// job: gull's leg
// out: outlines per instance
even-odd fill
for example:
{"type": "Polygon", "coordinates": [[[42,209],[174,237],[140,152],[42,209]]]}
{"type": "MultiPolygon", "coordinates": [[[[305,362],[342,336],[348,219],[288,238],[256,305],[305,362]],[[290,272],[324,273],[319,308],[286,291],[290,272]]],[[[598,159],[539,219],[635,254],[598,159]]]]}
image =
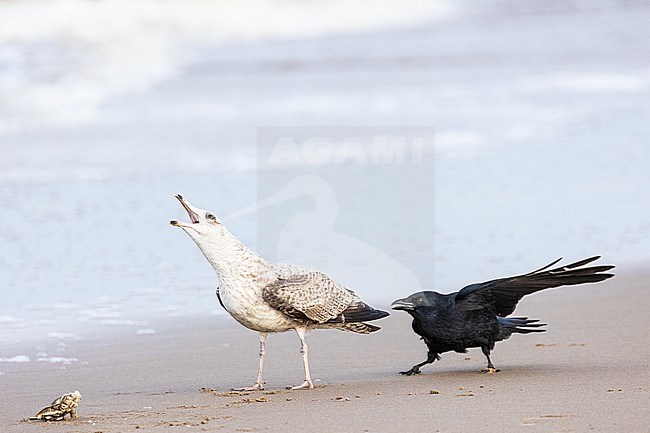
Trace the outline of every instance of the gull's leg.
{"type": "Polygon", "coordinates": [[[254,386],[261,390],[264,389],[265,382],[263,380],[263,370],[265,351],[266,340],[268,336],[268,333],[260,333],[260,340],[259,359],[259,363],[257,380],[254,386]]]}
{"type": "Polygon", "coordinates": [[[295,330],[299,337],[301,341],[301,353],[303,357],[303,361],[305,373],[305,380],[302,385],[298,386],[291,387],[290,389],[313,389],[314,387],[311,377],[309,368],[308,353],[308,347],[306,343],[305,338],[307,330],[303,328],[296,328],[295,330]]]}
{"type": "Polygon", "coordinates": [[[482,346],[482,350],[487,359],[488,362],[487,369],[481,371],[481,372],[486,373],[495,373],[500,371],[501,370],[495,368],[491,361],[490,356],[490,351],[489,347],[485,346],[482,346]]]}
{"type": "Polygon", "coordinates": [[[254,391],[263,390],[265,382],[263,380],[263,367],[264,361],[266,340],[269,334],[261,331],[259,334],[260,338],[259,361],[257,380],[254,385],[250,387],[238,388],[232,389],[235,391],[254,391]]]}

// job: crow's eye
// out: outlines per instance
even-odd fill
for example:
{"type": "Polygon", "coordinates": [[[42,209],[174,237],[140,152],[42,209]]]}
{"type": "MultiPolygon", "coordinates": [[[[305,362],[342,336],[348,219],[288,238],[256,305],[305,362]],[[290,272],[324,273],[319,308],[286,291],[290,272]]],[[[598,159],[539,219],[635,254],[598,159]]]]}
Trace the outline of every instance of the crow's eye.
{"type": "Polygon", "coordinates": [[[206,219],[210,220],[211,221],[215,221],[216,223],[216,218],[213,214],[209,213],[206,214],[206,219]]]}

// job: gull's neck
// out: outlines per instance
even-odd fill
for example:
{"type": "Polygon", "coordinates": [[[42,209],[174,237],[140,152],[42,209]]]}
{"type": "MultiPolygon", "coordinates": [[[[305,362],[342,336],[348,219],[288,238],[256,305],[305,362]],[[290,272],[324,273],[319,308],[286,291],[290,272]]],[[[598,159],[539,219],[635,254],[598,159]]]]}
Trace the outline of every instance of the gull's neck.
{"type": "Polygon", "coordinates": [[[215,238],[207,237],[193,237],[198,246],[219,276],[220,283],[225,286],[230,286],[243,280],[248,280],[267,279],[266,274],[272,270],[271,265],[256,253],[245,246],[231,233],[224,229],[223,235],[215,238]]]}

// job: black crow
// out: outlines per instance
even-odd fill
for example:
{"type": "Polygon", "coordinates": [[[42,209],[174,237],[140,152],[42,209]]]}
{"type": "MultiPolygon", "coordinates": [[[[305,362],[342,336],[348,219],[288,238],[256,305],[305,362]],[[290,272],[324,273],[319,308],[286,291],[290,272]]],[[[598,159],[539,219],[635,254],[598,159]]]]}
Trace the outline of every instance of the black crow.
{"type": "Polygon", "coordinates": [[[513,313],[518,302],[524,296],[544,289],[568,285],[599,282],[615,276],[605,272],[615,267],[611,265],[582,267],[600,258],[596,256],[564,266],[551,269],[561,258],[538,270],[525,274],[468,285],[457,292],[443,295],[432,291],[427,291],[415,293],[406,298],[397,300],[391,305],[394,310],[406,310],[413,318],[413,331],[422,337],[428,348],[428,354],[426,360],[401,373],[407,375],[419,374],[422,366],[440,359],[439,354],[450,351],[465,353],[468,348],[480,347],[487,358],[488,363],[485,372],[497,372],[490,359],[490,353],[496,342],[507,339],[514,333],[545,332],[538,327],[546,326],[537,320],[531,320],[526,317],[505,317],[513,313]]]}

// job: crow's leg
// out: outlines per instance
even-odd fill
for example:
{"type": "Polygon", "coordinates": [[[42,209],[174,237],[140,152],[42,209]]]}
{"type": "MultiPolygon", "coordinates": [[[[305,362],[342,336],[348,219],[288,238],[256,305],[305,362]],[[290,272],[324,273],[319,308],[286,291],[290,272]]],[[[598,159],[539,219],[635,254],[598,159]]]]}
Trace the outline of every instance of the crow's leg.
{"type": "Polygon", "coordinates": [[[257,379],[254,385],[250,387],[238,388],[234,388],[233,391],[256,391],[263,390],[265,383],[263,380],[263,370],[265,351],[265,343],[269,333],[261,332],[259,334],[260,341],[259,358],[259,363],[257,379]]]}
{"type": "Polygon", "coordinates": [[[421,367],[427,364],[431,364],[435,361],[440,359],[438,353],[433,352],[429,351],[427,355],[427,360],[418,364],[414,365],[411,369],[406,371],[400,372],[400,374],[411,376],[410,375],[420,374],[421,373],[420,368],[421,367]]]}
{"type": "Polygon", "coordinates": [[[482,370],[481,372],[486,373],[495,373],[500,371],[501,370],[495,368],[491,361],[490,356],[491,349],[487,346],[481,346],[483,352],[486,357],[488,362],[487,369],[482,370]]]}

